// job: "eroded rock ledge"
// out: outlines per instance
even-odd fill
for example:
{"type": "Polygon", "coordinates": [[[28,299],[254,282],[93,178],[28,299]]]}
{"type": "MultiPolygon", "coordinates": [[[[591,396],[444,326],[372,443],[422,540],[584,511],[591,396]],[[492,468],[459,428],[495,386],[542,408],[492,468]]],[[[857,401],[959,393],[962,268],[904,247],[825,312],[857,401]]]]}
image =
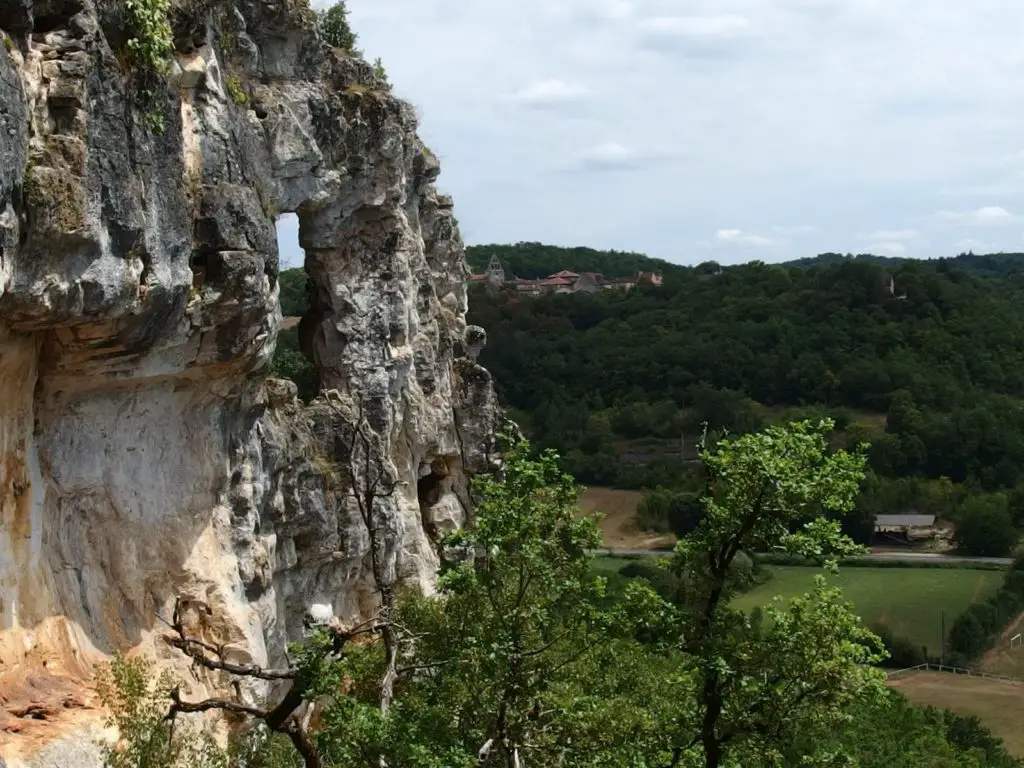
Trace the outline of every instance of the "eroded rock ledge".
{"type": "Polygon", "coordinates": [[[181,2],[175,13],[176,62],[157,98],[167,129],[154,135],[141,120],[136,79],[122,52],[127,38],[120,0],[8,0],[0,12],[0,326],[0,755],[10,761],[39,747],[70,712],[90,706],[77,684],[100,655],[139,646],[170,661],[173,655],[153,638],[176,595],[206,606],[206,632],[254,659],[274,661],[312,603],[329,604],[341,618],[367,614],[376,600],[366,556],[366,539],[338,466],[346,420],[360,414],[378,440],[396,492],[385,500],[391,556],[398,576],[429,590],[437,559],[431,536],[465,521],[467,476],[486,469],[498,413],[488,373],[474,363],[480,333],[465,326],[467,271],[450,199],[434,191],[439,163],[417,137],[412,107],[392,96],[368,64],[322,44],[310,13],[297,0],[181,2]],[[315,296],[300,333],[330,395],[304,407],[287,382],[263,381],[279,324],[275,218],[295,211],[315,296]],[[19,702],[36,701],[55,710],[44,720],[25,715],[19,702]]]}

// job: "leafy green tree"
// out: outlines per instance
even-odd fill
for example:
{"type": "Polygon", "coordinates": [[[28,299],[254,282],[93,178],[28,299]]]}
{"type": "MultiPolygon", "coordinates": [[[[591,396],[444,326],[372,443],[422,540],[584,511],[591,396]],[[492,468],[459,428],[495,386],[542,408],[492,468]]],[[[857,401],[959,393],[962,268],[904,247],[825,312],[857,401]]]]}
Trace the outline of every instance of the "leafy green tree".
{"type": "Polygon", "coordinates": [[[881,674],[867,665],[880,659],[878,638],[862,627],[837,590],[829,589],[821,579],[810,593],[785,605],[777,603],[768,611],[768,621],[757,625],[728,605],[737,588],[731,567],[740,552],[766,548],[830,560],[859,550],[824,513],[839,515],[851,510],[866,463],[863,451],[829,453],[827,437],[833,425],[825,420],[816,426],[807,421],[722,441],[701,454],[707,478],[704,518],[696,530],[678,543],[673,568],[687,579],[691,596],[689,610],[682,617],[677,649],[692,659],[696,675],[697,722],[685,722],[669,736],[675,765],[691,750],[699,749],[703,765],[712,768],[726,764],[761,765],[779,759],[778,742],[803,728],[841,721],[848,707],[881,691],[881,674]]]}
{"type": "Polygon", "coordinates": [[[941,713],[914,707],[903,695],[888,690],[884,695],[855,705],[848,710],[846,721],[823,728],[811,728],[782,746],[787,758],[785,765],[802,765],[832,768],[839,766],[866,768],[1009,768],[1020,764],[1004,752],[992,751],[993,761],[989,762],[984,750],[955,741],[949,737],[950,731],[941,713]],[[817,753],[817,759],[805,759],[808,753],[817,753]]]}
{"type": "MultiPolygon", "coordinates": [[[[101,675],[98,688],[123,739],[107,756],[111,768],[388,766],[392,768],[620,768],[679,766],[969,768],[1018,766],[978,722],[914,708],[882,685],[877,638],[862,627],[840,595],[821,579],[809,593],[787,603],[777,600],[762,617],[748,617],[729,608],[730,599],[749,576],[743,552],[763,546],[826,559],[856,550],[823,513],[839,515],[851,506],[863,468],[862,452],[828,451],[829,425],[804,422],[723,441],[701,453],[708,480],[701,523],[680,545],[663,580],[646,564],[612,599],[604,579],[594,576],[588,551],[598,542],[595,524],[574,514],[578,489],[551,452],[535,455],[526,441],[508,435],[501,473],[477,480],[474,525],[447,538],[439,549],[444,564],[435,597],[407,591],[386,613],[353,628],[331,623],[289,650],[290,667],[278,671],[225,661],[214,644],[188,639],[176,608],[169,642],[207,670],[289,684],[278,704],[265,708],[227,699],[184,702],[173,679],[154,676],[145,662],[116,658],[101,675]],[[205,734],[177,727],[167,714],[230,710],[250,725],[225,752],[205,734]],[[381,633],[384,621],[401,643],[351,641],[381,633]],[[313,728],[306,707],[316,701],[320,710],[313,728]],[[384,681],[395,675],[385,706],[384,681]]],[[[1015,567],[1002,591],[1022,587],[1015,567]]]]}
{"type": "Polygon", "coordinates": [[[978,556],[1007,557],[1014,551],[1020,537],[1009,511],[1007,499],[1004,494],[988,494],[969,498],[963,504],[958,512],[955,539],[959,550],[965,554],[978,556]]]}
{"type": "Polygon", "coordinates": [[[339,0],[335,4],[324,10],[318,11],[318,18],[322,35],[326,42],[333,47],[356,53],[355,45],[358,37],[351,29],[348,19],[348,11],[344,0],[339,0]]]}
{"type": "Polygon", "coordinates": [[[104,768],[228,768],[227,759],[209,733],[181,723],[177,725],[167,717],[171,694],[177,684],[168,672],[157,674],[149,661],[141,657],[128,659],[117,653],[111,661],[97,668],[96,689],[102,703],[108,712],[107,725],[117,729],[119,740],[117,744],[104,746],[104,768]]]}
{"type": "Polygon", "coordinates": [[[616,641],[616,627],[630,627],[630,609],[661,605],[651,589],[632,583],[623,604],[609,614],[600,608],[604,582],[592,574],[587,550],[600,545],[595,522],[574,515],[579,488],[559,468],[556,454],[533,455],[528,442],[505,435],[510,442],[500,478],[480,477],[473,488],[477,498],[474,526],[451,536],[445,543],[447,552],[476,555],[450,563],[442,572],[436,599],[409,597],[400,610],[398,621],[416,636],[415,666],[436,672],[418,677],[395,707],[395,726],[410,749],[409,733],[431,735],[423,750],[440,748],[451,765],[506,766],[531,765],[623,765],[612,756],[628,754],[657,736],[651,717],[643,714],[646,697],[657,699],[667,683],[648,672],[635,677],[638,667],[660,670],[667,664],[640,648],[616,641]],[[612,647],[631,661],[625,666],[609,666],[612,647]],[[600,681],[593,676],[598,655],[607,679],[600,681]],[[632,724],[627,731],[613,727],[625,719],[632,724]]]}
{"type": "Polygon", "coordinates": [[[310,285],[308,276],[304,269],[297,268],[282,271],[279,276],[279,298],[283,317],[302,317],[309,310],[309,299],[310,285]]]}
{"type": "Polygon", "coordinates": [[[319,375],[312,363],[304,356],[300,348],[297,328],[279,332],[275,353],[270,366],[269,375],[274,377],[288,379],[296,384],[299,396],[306,402],[310,401],[318,393],[320,385],[319,375]]]}

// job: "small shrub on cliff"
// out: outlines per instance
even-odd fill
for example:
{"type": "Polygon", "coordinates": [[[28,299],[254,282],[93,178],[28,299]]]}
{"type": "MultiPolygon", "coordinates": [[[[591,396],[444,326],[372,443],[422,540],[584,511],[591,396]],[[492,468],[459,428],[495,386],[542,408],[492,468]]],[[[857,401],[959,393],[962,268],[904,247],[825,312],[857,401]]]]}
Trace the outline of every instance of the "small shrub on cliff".
{"type": "Polygon", "coordinates": [[[323,37],[327,43],[334,47],[357,54],[355,47],[357,36],[351,29],[348,20],[348,11],[344,0],[341,0],[329,8],[318,12],[318,20],[323,37]]]}
{"type": "Polygon", "coordinates": [[[124,0],[126,28],[130,36],[127,42],[129,60],[137,75],[136,98],[142,111],[141,123],[154,133],[162,133],[165,128],[165,118],[159,102],[160,85],[159,78],[167,71],[174,48],[173,32],[169,17],[172,0],[124,0]]]}
{"type": "Polygon", "coordinates": [[[173,34],[169,18],[171,0],[125,0],[124,6],[127,27],[131,36],[126,44],[134,65],[154,73],[162,73],[167,70],[174,47],[173,34]]]}
{"type": "Polygon", "coordinates": [[[373,64],[375,76],[384,84],[388,84],[388,77],[380,57],[376,57],[373,64]]]}
{"type": "Polygon", "coordinates": [[[216,745],[209,734],[175,724],[167,718],[168,707],[176,682],[167,671],[156,675],[150,662],[144,658],[127,658],[117,653],[110,662],[101,666],[97,674],[96,688],[102,703],[109,711],[108,725],[117,728],[120,740],[114,746],[103,744],[104,768],[227,768],[226,756],[216,745]]]}
{"type": "Polygon", "coordinates": [[[244,107],[249,107],[251,104],[251,100],[240,79],[234,75],[228,75],[224,81],[226,90],[230,98],[237,104],[244,107]]]}

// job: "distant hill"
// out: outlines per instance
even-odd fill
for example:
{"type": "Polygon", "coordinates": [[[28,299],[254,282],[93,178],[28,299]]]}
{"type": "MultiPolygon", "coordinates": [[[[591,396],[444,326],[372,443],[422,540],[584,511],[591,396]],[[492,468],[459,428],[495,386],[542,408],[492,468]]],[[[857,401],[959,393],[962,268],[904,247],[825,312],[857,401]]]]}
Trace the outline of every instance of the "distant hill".
{"type": "Polygon", "coordinates": [[[834,264],[845,262],[869,263],[878,265],[895,267],[911,260],[906,258],[880,256],[872,254],[843,254],[832,252],[828,252],[811,257],[806,257],[781,263],[780,266],[801,268],[806,267],[828,266],[834,264]]]}
{"type": "Polygon", "coordinates": [[[467,263],[475,273],[483,272],[494,254],[498,257],[505,269],[521,279],[537,279],[565,269],[576,272],[599,272],[608,277],[623,277],[635,275],[639,271],[655,271],[664,274],[684,269],[679,265],[634,252],[605,251],[582,247],[568,248],[528,242],[522,242],[512,245],[500,245],[496,244],[469,246],[466,250],[467,263]]]}
{"type": "MultiPolygon", "coordinates": [[[[991,277],[1003,277],[1024,274],[1024,253],[1002,253],[977,255],[969,252],[962,253],[955,257],[946,257],[928,260],[940,269],[957,269],[974,274],[991,277]]],[[[800,268],[819,267],[846,262],[869,263],[888,268],[897,268],[908,263],[924,260],[901,257],[888,257],[871,254],[842,254],[830,252],[785,262],[779,266],[800,268]]]]}
{"type": "MultiPolygon", "coordinates": [[[[1013,513],[1024,526],[1024,280],[1017,280],[1022,255],[965,256],[927,261],[827,255],[795,265],[753,263],[717,269],[674,267],[659,291],[525,298],[509,291],[490,293],[478,286],[471,292],[469,321],[487,329],[489,342],[481,354],[513,416],[538,443],[558,449],[572,473],[588,484],[625,488],[679,483],[703,424],[742,433],[794,415],[833,415],[850,442],[871,442],[872,508],[925,509],[949,515],[966,493],[1015,489],[1013,513]]],[[[1000,496],[992,503],[1005,505],[1008,497],[1000,496]]]]}

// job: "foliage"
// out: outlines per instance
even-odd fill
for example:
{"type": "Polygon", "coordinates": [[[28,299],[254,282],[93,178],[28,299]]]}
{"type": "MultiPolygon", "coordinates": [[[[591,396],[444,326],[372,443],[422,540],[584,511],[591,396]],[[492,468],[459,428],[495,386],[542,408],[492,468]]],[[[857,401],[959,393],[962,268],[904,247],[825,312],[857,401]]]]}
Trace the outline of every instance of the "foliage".
{"type": "MultiPolygon", "coordinates": [[[[834,419],[843,431],[834,438],[849,447],[870,441],[870,475],[860,502],[864,512],[845,529],[864,543],[871,537],[871,514],[928,510],[950,519],[967,495],[1024,487],[1024,414],[1024,341],[1011,330],[1024,324],[1024,280],[980,276],[966,257],[957,260],[885,263],[849,258],[800,268],[753,263],[720,270],[663,266],[664,286],[621,293],[530,297],[472,289],[469,321],[487,329],[489,340],[480,360],[494,375],[502,397],[522,418],[523,429],[540,445],[558,449],[565,467],[585,483],[623,487],[675,487],[690,482],[693,442],[703,423],[736,435],[793,419],[795,409],[812,408],[834,419]]],[[[517,276],[530,277],[563,268],[631,273],[644,256],[523,245],[471,247],[469,260],[479,270],[494,252],[517,276]]],[[[1024,502],[1014,506],[1024,522],[1024,502]]]]}
{"type": "Polygon", "coordinates": [[[833,424],[800,422],[722,441],[700,454],[706,476],[705,513],[697,529],[678,543],[672,567],[688,581],[690,599],[676,647],[693,658],[697,677],[697,724],[687,723],[670,734],[674,751],[701,747],[704,765],[710,768],[724,764],[781,761],[778,742],[809,727],[842,721],[846,706],[879,694],[882,677],[865,665],[879,660],[878,639],[861,625],[836,589],[829,589],[820,578],[810,592],[785,604],[779,599],[768,609],[766,622],[753,622],[729,603],[740,587],[732,565],[741,551],[763,548],[816,557],[834,567],[834,558],[859,550],[824,513],[840,516],[851,510],[865,462],[863,452],[829,451],[827,438],[833,424]]]}
{"type": "Polygon", "coordinates": [[[1005,494],[996,493],[975,496],[966,500],[958,512],[955,539],[959,551],[968,555],[998,557],[1006,557],[1013,553],[1016,548],[1020,535],[1009,512],[1008,500],[1005,494]]]}
{"type": "Polygon", "coordinates": [[[300,348],[298,328],[279,331],[275,352],[268,373],[271,377],[289,379],[297,385],[299,397],[307,403],[316,396],[320,389],[319,375],[312,363],[304,356],[300,348]]]}
{"type": "Polygon", "coordinates": [[[230,98],[237,104],[244,107],[249,107],[251,104],[251,99],[238,76],[233,74],[229,74],[224,79],[225,88],[230,98]]]}
{"type": "Polygon", "coordinates": [[[618,572],[623,577],[627,579],[644,579],[661,598],[669,603],[678,604],[682,603],[685,598],[685,591],[683,583],[679,576],[671,570],[656,563],[651,563],[638,560],[634,560],[622,566],[618,572]]]}
{"type": "Polygon", "coordinates": [[[297,268],[282,271],[279,275],[279,292],[282,314],[286,317],[303,317],[309,309],[309,296],[311,285],[306,271],[301,268],[297,268]]]}
{"type": "Polygon", "coordinates": [[[862,768],[1007,768],[1021,765],[1007,754],[1001,744],[987,729],[972,721],[965,726],[957,716],[951,713],[915,707],[903,696],[893,691],[887,691],[884,696],[854,705],[843,723],[829,727],[810,729],[783,746],[788,759],[785,765],[818,766],[856,766],[862,768]],[[813,749],[828,760],[808,761],[804,756],[813,749]]]}
{"type": "Polygon", "coordinates": [[[887,657],[881,661],[882,666],[894,669],[906,669],[929,662],[928,648],[919,646],[905,636],[895,634],[888,626],[880,625],[871,629],[879,638],[887,653],[887,657]]]}
{"type": "Polygon", "coordinates": [[[140,115],[142,124],[153,133],[162,133],[165,129],[165,118],[160,99],[163,85],[159,79],[167,71],[174,48],[174,38],[169,16],[171,8],[171,0],[124,0],[125,19],[129,37],[126,45],[129,59],[137,74],[136,98],[142,111],[140,115]]]}
{"type": "MultiPolygon", "coordinates": [[[[417,642],[417,662],[440,671],[419,681],[402,705],[404,714],[413,720],[412,733],[428,733],[447,750],[449,765],[472,765],[481,750],[485,756],[478,765],[511,765],[512,760],[549,763],[569,759],[574,751],[591,750],[607,756],[627,747],[621,736],[595,727],[594,718],[619,719],[623,712],[635,712],[640,702],[586,690],[593,664],[589,656],[615,640],[610,628],[627,617],[603,613],[598,607],[604,587],[603,580],[592,575],[586,550],[600,545],[595,523],[574,516],[578,487],[560,470],[554,453],[534,456],[528,443],[506,435],[509,444],[500,478],[480,477],[473,486],[477,501],[474,527],[452,535],[443,543],[448,552],[476,552],[477,560],[451,562],[442,572],[437,600],[410,598],[403,606],[400,621],[422,639],[417,642]]],[[[634,583],[625,598],[627,605],[658,600],[653,594],[634,583]]],[[[653,659],[642,662],[657,670],[659,664],[653,659]]],[[[634,659],[647,653],[633,648],[634,659]]],[[[638,728],[645,719],[636,714],[638,728]]]]}
{"type": "MultiPolygon", "coordinates": [[[[950,629],[955,618],[975,603],[986,600],[997,591],[1003,576],[991,570],[951,569],[897,569],[889,567],[851,567],[843,560],[839,572],[828,577],[829,585],[842,589],[844,598],[852,603],[858,615],[870,626],[888,625],[892,630],[906,637],[917,647],[927,647],[929,656],[939,658],[943,648],[943,632],[950,629]],[[947,621],[943,628],[943,613],[947,621]]],[[[819,571],[806,565],[802,567],[765,567],[775,575],[765,586],[756,587],[733,599],[732,607],[747,611],[766,604],[776,595],[787,597],[805,593],[819,571]]]]}
{"type": "Polygon", "coordinates": [[[388,77],[380,57],[377,57],[373,63],[375,77],[384,84],[388,84],[388,77]]]}
{"type": "Polygon", "coordinates": [[[106,768],[228,768],[225,758],[209,734],[180,723],[175,724],[167,719],[168,707],[176,682],[168,672],[154,675],[151,664],[144,658],[128,658],[116,653],[111,661],[97,669],[96,687],[100,700],[109,713],[107,725],[117,729],[120,741],[115,745],[104,745],[104,764],[106,768]]]}
{"type": "Polygon", "coordinates": [[[620,277],[633,276],[639,271],[671,272],[682,268],[675,264],[636,253],[597,250],[583,247],[565,248],[532,242],[522,242],[512,245],[502,245],[494,244],[469,246],[466,250],[467,263],[474,272],[480,273],[484,271],[493,256],[497,256],[510,275],[525,279],[537,279],[565,269],[578,272],[587,271],[601,272],[608,277],[620,277]]]}
{"type": "Polygon", "coordinates": [[[645,493],[637,507],[636,525],[642,530],[649,530],[662,533],[671,532],[679,536],[685,536],[695,530],[703,514],[702,508],[697,492],[680,492],[659,488],[645,493]]]}
{"type": "Polygon", "coordinates": [[[125,16],[130,35],[126,45],[135,65],[153,73],[164,73],[170,64],[170,57],[174,50],[174,39],[169,17],[171,6],[171,0],[124,0],[125,16]]]}
{"type": "Polygon", "coordinates": [[[13,39],[7,32],[3,32],[2,34],[4,46],[8,53],[14,52],[15,44],[13,39]]]}
{"type": "MultiPolygon", "coordinates": [[[[511,768],[522,765],[600,768],[671,766],[905,766],[909,768],[1012,766],[1001,745],[977,721],[914,708],[884,688],[877,669],[879,639],[862,627],[837,590],[822,583],[787,603],[778,599],[762,617],[748,618],[727,604],[752,570],[739,552],[756,541],[821,558],[855,549],[821,513],[848,510],[863,466],[861,454],[827,450],[828,424],[802,423],[724,441],[700,454],[708,477],[701,523],[680,545],[669,569],[637,563],[613,600],[587,552],[599,542],[595,523],[574,514],[578,489],[551,452],[536,454],[527,442],[506,431],[501,473],[476,479],[474,525],[441,541],[442,565],[436,597],[408,591],[382,620],[403,635],[393,699],[383,708],[379,694],[388,661],[383,642],[354,643],[340,653],[333,630],[316,630],[288,652],[299,700],[321,702],[313,739],[316,765],[387,765],[393,768],[511,768]],[[660,596],[648,584],[671,587],[660,596]]],[[[174,683],[165,676],[153,682],[147,664],[116,657],[98,686],[123,736],[121,749],[108,757],[110,768],[227,768],[298,768],[302,763],[289,741],[262,725],[244,727],[225,753],[201,733],[170,730],[166,714],[174,683]]]]}
{"type": "MultiPolygon", "coordinates": [[[[292,380],[298,387],[300,397],[307,402],[317,395],[319,388],[319,375],[313,364],[302,352],[299,337],[298,326],[279,332],[276,348],[269,372],[271,376],[292,380]]],[[[283,271],[279,275],[279,299],[283,317],[303,317],[308,311],[312,287],[307,274],[302,267],[283,271]]]]}
{"type": "Polygon", "coordinates": [[[327,9],[318,11],[317,15],[322,36],[329,45],[356,54],[355,45],[358,37],[351,29],[348,19],[348,11],[344,0],[340,0],[327,9]]]}
{"type": "Polygon", "coordinates": [[[1024,558],[1017,558],[1006,573],[1001,588],[984,602],[972,605],[965,612],[958,616],[950,628],[947,646],[953,652],[961,655],[964,662],[968,662],[983,652],[989,645],[992,638],[997,634],[1024,609],[1024,558]]]}

